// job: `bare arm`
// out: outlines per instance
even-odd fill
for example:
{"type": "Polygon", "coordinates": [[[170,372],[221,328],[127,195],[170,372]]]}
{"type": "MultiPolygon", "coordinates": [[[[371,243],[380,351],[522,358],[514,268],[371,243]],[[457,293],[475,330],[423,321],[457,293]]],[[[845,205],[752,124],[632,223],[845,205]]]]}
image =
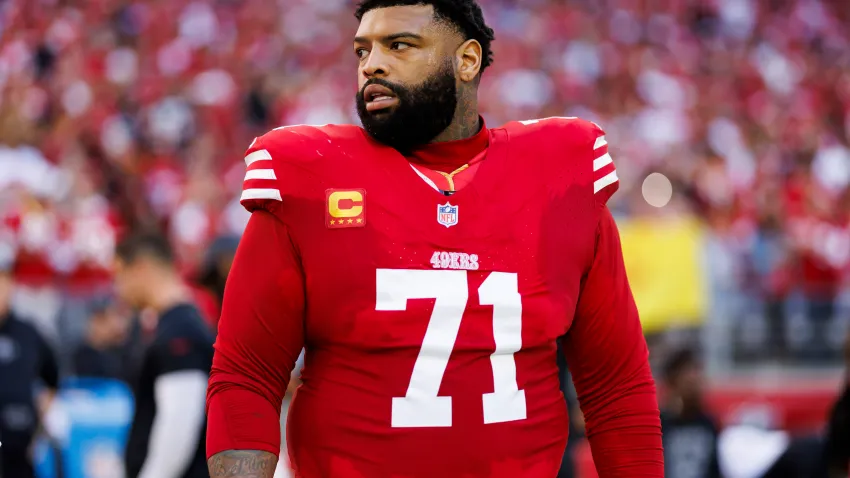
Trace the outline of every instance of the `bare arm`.
{"type": "Polygon", "coordinates": [[[249,450],[229,450],[218,453],[208,460],[208,467],[211,478],[273,478],[278,457],[265,451],[249,450]]]}

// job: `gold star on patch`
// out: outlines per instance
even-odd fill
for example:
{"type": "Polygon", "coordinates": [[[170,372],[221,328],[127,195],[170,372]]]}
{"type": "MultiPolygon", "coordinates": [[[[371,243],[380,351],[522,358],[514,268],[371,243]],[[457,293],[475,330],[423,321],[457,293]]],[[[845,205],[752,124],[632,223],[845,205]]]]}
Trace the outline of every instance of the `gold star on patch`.
{"type": "Polygon", "coordinates": [[[335,220],[330,220],[330,224],[333,225],[335,225],[335,220]]]}
{"type": "Polygon", "coordinates": [[[349,219],[347,220],[348,224],[352,224],[354,221],[353,219],[349,219]]]}
{"type": "Polygon", "coordinates": [[[358,223],[362,223],[363,221],[363,219],[361,218],[359,218],[355,221],[358,223]]]}

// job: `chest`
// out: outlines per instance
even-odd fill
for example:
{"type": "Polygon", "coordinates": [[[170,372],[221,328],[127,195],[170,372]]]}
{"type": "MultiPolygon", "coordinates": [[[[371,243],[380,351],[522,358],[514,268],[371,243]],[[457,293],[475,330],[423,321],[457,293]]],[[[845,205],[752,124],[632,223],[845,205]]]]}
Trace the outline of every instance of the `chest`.
{"type": "Polygon", "coordinates": [[[693,477],[699,477],[706,476],[712,457],[715,453],[716,435],[711,428],[698,424],[680,425],[667,427],[664,431],[664,442],[666,466],[672,476],[693,477]]]}
{"type": "Polygon", "coordinates": [[[39,346],[38,342],[28,334],[11,332],[13,333],[0,333],[0,369],[5,369],[11,372],[8,376],[17,378],[23,381],[31,381],[36,377],[39,365],[40,365],[39,346]]]}
{"type": "Polygon", "coordinates": [[[146,403],[138,405],[146,407],[154,404],[154,390],[156,381],[165,371],[165,365],[166,358],[162,352],[163,348],[163,338],[156,333],[143,337],[140,347],[136,350],[135,366],[131,371],[130,381],[133,389],[134,394],[138,397],[144,397],[142,401],[146,403]]]}
{"type": "Polygon", "coordinates": [[[444,320],[461,345],[492,349],[499,317],[519,317],[523,342],[546,342],[566,332],[572,319],[582,277],[593,256],[595,226],[580,195],[548,186],[546,177],[531,168],[509,172],[497,161],[485,162],[471,184],[453,196],[444,196],[430,187],[408,166],[383,171],[378,166],[323,173],[312,194],[313,200],[291,208],[288,215],[293,218],[291,232],[299,250],[305,272],[308,309],[308,336],[316,340],[385,344],[389,347],[419,344],[430,322],[444,320]]]}

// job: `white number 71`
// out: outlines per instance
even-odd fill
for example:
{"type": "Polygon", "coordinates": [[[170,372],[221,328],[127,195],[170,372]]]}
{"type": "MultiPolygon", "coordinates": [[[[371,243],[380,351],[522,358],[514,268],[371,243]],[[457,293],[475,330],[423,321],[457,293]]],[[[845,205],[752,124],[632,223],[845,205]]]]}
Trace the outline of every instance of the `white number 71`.
{"type": "MultiPolygon", "coordinates": [[[[467,271],[449,270],[412,270],[378,269],[376,311],[406,311],[407,300],[433,298],[435,302],[422,344],[414,365],[406,396],[392,398],[392,427],[452,427],[452,397],[437,395],[453,349],[468,300],[467,271]]],[[[494,382],[494,392],[483,394],[484,423],[489,424],[526,419],[526,404],[524,390],[519,390],[516,378],[516,364],[514,355],[522,347],[522,306],[516,273],[492,272],[478,289],[479,304],[493,306],[493,330],[496,347],[490,357],[494,382]]]]}

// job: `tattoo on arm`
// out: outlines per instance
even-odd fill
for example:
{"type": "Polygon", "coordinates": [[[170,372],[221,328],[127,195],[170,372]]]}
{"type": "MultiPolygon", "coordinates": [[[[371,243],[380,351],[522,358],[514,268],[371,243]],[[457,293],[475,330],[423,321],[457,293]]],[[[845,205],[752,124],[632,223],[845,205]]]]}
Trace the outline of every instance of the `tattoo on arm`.
{"type": "Polygon", "coordinates": [[[262,451],[252,450],[228,450],[215,455],[208,460],[208,468],[211,478],[273,478],[277,462],[277,457],[270,453],[262,451]]]}

